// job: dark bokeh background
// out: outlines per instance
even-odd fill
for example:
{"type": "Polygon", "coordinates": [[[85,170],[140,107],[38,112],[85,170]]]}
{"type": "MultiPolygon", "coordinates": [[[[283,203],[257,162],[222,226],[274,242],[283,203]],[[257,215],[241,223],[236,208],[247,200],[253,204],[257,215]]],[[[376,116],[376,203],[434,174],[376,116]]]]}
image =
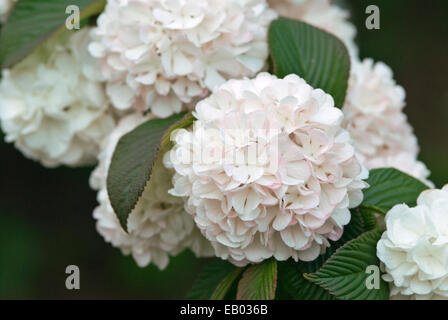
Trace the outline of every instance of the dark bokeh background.
{"type": "MultiPolygon", "coordinates": [[[[182,298],[193,282],[203,262],[196,259],[188,251],[171,260],[168,269],[161,273],[154,267],[139,269],[130,257],[123,257],[120,252],[104,242],[96,232],[91,214],[96,204],[95,193],[88,188],[89,169],[45,169],[38,164],[26,159],[13,146],[0,142],[0,299],[11,298],[27,299],[32,298],[46,299],[51,298],[73,299],[114,298],[182,298]],[[81,272],[81,289],[73,291],[65,289],[65,267],[71,264],[79,265],[81,272]]],[[[395,78],[407,91],[407,104],[406,111],[419,139],[421,147],[421,158],[433,172],[432,179],[439,187],[448,181],[448,92],[446,88],[448,71],[448,0],[389,0],[377,1],[353,0],[343,2],[350,9],[353,21],[358,29],[357,41],[359,45],[361,57],[371,57],[385,62],[394,70],[395,78]],[[381,30],[367,30],[364,25],[366,16],[365,9],[370,4],[378,4],[381,14],[381,30]]]]}

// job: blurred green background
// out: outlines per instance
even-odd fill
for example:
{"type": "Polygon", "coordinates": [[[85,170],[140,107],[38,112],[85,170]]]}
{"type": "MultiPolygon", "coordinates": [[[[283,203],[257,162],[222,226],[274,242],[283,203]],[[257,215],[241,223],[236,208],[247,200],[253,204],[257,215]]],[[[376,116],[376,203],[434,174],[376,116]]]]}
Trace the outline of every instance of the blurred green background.
{"type": "MultiPolygon", "coordinates": [[[[45,169],[38,164],[26,159],[11,145],[0,142],[0,149],[0,299],[46,299],[53,298],[68,299],[120,298],[125,299],[182,298],[192,284],[204,261],[195,259],[190,252],[185,252],[172,260],[166,271],[160,272],[154,267],[139,269],[131,258],[122,256],[120,251],[105,243],[96,232],[92,212],[96,204],[96,194],[88,188],[89,169],[45,169]],[[65,287],[65,267],[72,264],[79,266],[81,273],[81,289],[69,291],[65,287]]],[[[407,90],[407,114],[421,145],[421,158],[432,171],[432,179],[439,187],[448,181],[448,91],[446,87],[448,71],[448,0],[391,0],[375,1],[353,0],[340,2],[351,11],[352,19],[358,29],[357,41],[361,57],[371,57],[378,61],[383,61],[393,69],[396,81],[407,90]],[[378,5],[381,13],[381,30],[367,30],[365,26],[365,8],[372,3],[378,5]]]]}

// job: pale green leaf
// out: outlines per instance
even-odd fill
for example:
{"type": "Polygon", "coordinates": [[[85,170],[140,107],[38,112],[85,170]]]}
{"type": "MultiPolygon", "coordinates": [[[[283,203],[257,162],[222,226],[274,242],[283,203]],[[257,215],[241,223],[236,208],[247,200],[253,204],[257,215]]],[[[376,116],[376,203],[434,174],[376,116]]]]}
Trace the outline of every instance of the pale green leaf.
{"type": "Polygon", "coordinates": [[[277,261],[274,259],[269,259],[257,264],[250,266],[244,273],[238,285],[237,300],[270,300],[274,299],[277,285],[277,261]]]}
{"type": "Polygon", "coordinates": [[[4,68],[10,67],[24,58],[41,45],[52,36],[64,30],[66,20],[70,15],[65,13],[68,5],[77,5],[80,10],[80,18],[81,20],[100,13],[104,8],[106,0],[20,0],[15,4],[14,8],[9,17],[6,24],[2,27],[0,37],[0,65],[4,68]]]}

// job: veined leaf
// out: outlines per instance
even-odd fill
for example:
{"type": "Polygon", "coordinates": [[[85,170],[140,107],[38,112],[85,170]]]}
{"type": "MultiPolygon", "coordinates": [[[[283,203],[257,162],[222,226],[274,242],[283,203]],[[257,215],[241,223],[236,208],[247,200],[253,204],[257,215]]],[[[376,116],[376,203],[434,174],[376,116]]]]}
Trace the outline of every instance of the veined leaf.
{"type": "Polygon", "coordinates": [[[208,264],[200,274],[188,296],[187,299],[197,300],[214,299],[214,300],[223,299],[230,288],[232,284],[243,270],[243,268],[239,268],[228,262],[219,258],[215,258],[208,264]]]}
{"type": "Polygon", "coordinates": [[[303,277],[303,273],[311,273],[317,271],[336,250],[347,242],[359,236],[366,230],[361,215],[358,210],[351,210],[351,222],[344,227],[344,232],[341,238],[337,241],[330,241],[330,247],[326,249],[326,252],[313,261],[307,262],[300,261],[296,262],[289,260],[285,262],[279,262],[279,272],[278,276],[279,280],[279,285],[281,289],[286,291],[290,298],[300,300],[318,300],[335,299],[327,291],[303,277]]]}
{"type": "Polygon", "coordinates": [[[173,146],[170,140],[170,135],[173,130],[180,128],[187,128],[192,124],[194,119],[190,112],[186,117],[184,112],[181,114],[177,114],[165,119],[155,119],[149,120],[125,135],[119,141],[113,155],[109,169],[107,180],[107,189],[111,204],[124,230],[127,231],[127,220],[129,215],[135,206],[149,180],[153,166],[159,165],[164,166],[161,162],[163,154],[173,146]]]}
{"type": "Polygon", "coordinates": [[[397,204],[405,203],[410,206],[416,206],[416,200],[422,191],[428,188],[424,183],[394,168],[381,168],[372,170],[371,169],[367,183],[371,186],[364,190],[364,199],[361,206],[375,212],[386,214],[388,210],[397,204]]]}
{"type": "Polygon", "coordinates": [[[79,7],[81,20],[100,13],[104,8],[106,0],[20,0],[15,5],[7,22],[2,28],[0,36],[0,65],[4,68],[10,67],[24,58],[37,48],[52,36],[59,32],[64,30],[66,20],[69,16],[66,12],[66,8],[71,5],[75,5],[79,7]]]}
{"type": "Polygon", "coordinates": [[[347,89],[350,69],[350,60],[348,52],[341,40],[329,33],[303,22],[284,18],[280,18],[272,23],[269,30],[269,43],[274,72],[278,77],[282,78],[290,74],[296,74],[305,80],[314,88],[320,88],[332,96],[335,102],[335,106],[342,108],[344,102],[347,89]]]}
{"type": "Polygon", "coordinates": [[[223,300],[236,280],[242,272],[245,269],[241,268],[235,268],[235,269],[224,277],[215,289],[212,295],[211,294],[210,300],[223,300]]]}
{"type": "Polygon", "coordinates": [[[376,245],[382,234],[382,230],[377,228],[371,231],[366,232],[359,237],[347,243],[336,251],[328,260],[317,272],[310,274],[304,274],[305,278],[320,286],[339,299],[350,300],[381,300],[389,299],[389,289],[388,285],[380,276],[379,266],[380,262],[376,255],[376,245]],[[380,288],[368,288],[367,283],[368,279],[371,275],[368,271],[370,266],[378,269],[377,280],[380,288]]]}
{"type": "Polygon", "coordinates": [[[290,260],[278,263],[278,278],[279,284],[293,300],[333,300],[336,298],[323,288],[304,278],[303,273],[306,271],[302,263],[298,262],[298,263],[290,259],[290,260]]]}
{"type": "Polygon", "coordinates": [[[277,283],[277,261],[274,259],[268,259],[258,264],[252,265],[244,272],[243,276],[238,285],[237,300],[274,300],[277,283]]]}
{"type": "Polygon", "coordinates": [[[319,269],[332,254],[340,247],[347,242],[357,237],[362,234],[365,230],[362,218],[360,214],[355,210],[351,210],[351,219],[348,225],[344,226],[344,231],[341,237],[338,241],[330,241],[330,247],[327,248],[325,253],[321,255],[316,259],[312,261],[308,262],[299,262],[301,265],[301,269],[305,272],[314,272],[319,269]]]}
{"type": "Polygon", "coordinates": [[[374,229],[377,225],[377,219],[375,215],[376,212],[368,208],[362,207],[360,207],[356,209],[360,214],[362,217],[363,222],[365,231],[369,231],[374,229]]]}

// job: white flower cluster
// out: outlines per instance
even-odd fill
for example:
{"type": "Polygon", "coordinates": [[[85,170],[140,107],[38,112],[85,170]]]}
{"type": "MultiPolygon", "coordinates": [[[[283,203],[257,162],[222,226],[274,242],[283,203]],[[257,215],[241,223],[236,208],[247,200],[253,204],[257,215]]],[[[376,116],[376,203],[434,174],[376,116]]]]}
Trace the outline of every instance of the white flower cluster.
{"type": "Polygon", "coordinates": [[[190,104],[227,79],[254,75],[264,67],[268,56],[267,29],[270,23],[277,15],[269,9],[265,0],[197,0],[193,1],[179,0],[109,0],[105,9],[98,19],[98,25],[92,32],[93,40],[89,47],[91,54],[101,60],[101,71],[107,81],[107,93],[116,108],[123,110],[133,107],[138,110],[150,110],[156,117],[166,117],[181,110],[184,104],[190,104]]]}
{"type": "Polygon", "coordinates": [[[72,166],[89,164],[95,161],[99,147],[99,141],[112,130],[114,125],[114,119],[108,112],[108,102],[105,95],[103,85],[84,73],[92,67],[84,57],[87,55],[88,35],[88,28],[75,33],[69,37],[63,35],[53,40],[18,64],[11,70],[3,70],[3,77],[0,83],[0,119],[2,128],[6,135],[6,141],[11,142],[26,156],[39,161],[45,166],[52,167],[62,164],[72,166]]]}
{"type": "Polygon", "coordinates": [[[349,13],[337,6],[331,4],[330,0],[268,0],[270,5],[279,15],[293,19],[300,20],[320,28],[335,35],[343,41],[352,57],[356,57],[358,50],[354,40],[356,33],[356,28],[348,21],[349,13]]]}
{"type": "Polygon", "coordinates": [[[427,178],[430,172],[425,165],[417,160],[419,150],[417,140],[403,110],[405,103],[405,92],[403,88],[395,83],[391,69],[383,63],[379,62],[375,64],[370,58],[360,62],[356,60],[352,61],[352,67],[347,94],[343,110],[345,118],[344,126],[350,133],[353,139],[356,150],[366,167],[370,169],[387,166],[391,166],[410,174],[428,184],[432,184],[427,178]]]}
{"type": "Polygon", "coordinates": [[[259,262],[272,256],[279,260],[285,260],[291,257],[297,260],[312,261],[329,246],[329,240],[338,240],[351,217],[349,209],[360,204],[363,196],[361,191],[367,184],[360,179],[367,178],[367,172],[357,160],[348,132],[341,128],[343,113],[334,106],[333,98],[319,89],[314,89],[296,75],[290,75],[281,80],[267,73],[262,73],[252,80],[231,80],[216,89],[210,97],[201,101],[196,107],[194,114],[197,119],[192,130],[177,130],[172,136],[175,146],[165,158],[166,166],[175,170],[172,195],[186,198],[186,210],[193,216],[198,227],[215,248],[216,255],[241,266],[249,262],[259,262]]]}
{"type": "MultiPolygon", "coordinates": [[[[171,257],[189,248],[199,257],[217,256],[240,266],[269,259],[310,261],[316,259],[334,241],[339,240],[351,217],[350,209],[361,204],[369,168],[395,167],[432,186],[426,166],[417,160],[419,145],[404,112],[405,92],[394,80],[391,68],[368,59],[360,62],[354,39],[357,30],[348,21],[348,13],[327,0],[108,0],[95,28],[86,27],[75,33],[63,32],[9,70],[3,70],[0,85],[0,123],[7,141],[13,143],[24,155],[49,167],[61,165],[76,166],[99,162],[90,179],[90,185],[98,194],[99,205],[93,212],[98,232],[108,241],[143,267],[151,263],[163,270],[171,257]],[[314,89],[296,74],[281,79],[264,72],[269,52],[267,38],[269,24],[280,15],[309,23],[339,37],[348,48],[352,65],[346,99],[342,110],[336,108],[332,97],[320,89],[314,89]],[[151,179],[127,220],[128,234],[123,230],[109,200],[106,179],[114,149],[122,136],[150,118],[163,118],[193,107],[196,120],[191,128],[176,130],[171,137],[175,145],[154,168],[151,179]]],[[[385,218],[387,228],[377,246],[377,254],[388,273],[383,277],[390,282],[392,298],[431,299],[448,298],[448,185],[440,190],[432,189],[421,194],[415,208],[397,204],[385,218]]],[[[0,0],[0,23],[4,23],[16,0],[0,0]]]]}
{"type": "Polygon", "coordinates": [[[123,254],[131,254],[141,268],[152,262],[161,269],[165,268],[169,261],[169,255],[174,255],[189,247],[198,256],[211,256],[213,252],[209,244],[205,240],[195,226],[192,218],[184,210],[182,200],[169,195],[168,191],[172,186],[165,169],[161,165],[159,170],[154,170],[152,175],[151,184],[146,187],[136,206],[128,218],[128,233],[124,232],[111,206],[108,196],[106,186],[107,173],[115,147],[122,135],[130,131],[149,118],[134,114],[123,118],[111,134],[104,140],[99,157],[99,164],[92,174],[90,181],[91,187],[98,191],[98,200],[100,204],[94,211],[93,215],[97,222],[97,230],[104,238],[108,242],[122,250],[123,254]]]}
{"type": "Polygon", "coordinates": [[[0,0],[0,24],[6,21],[8,15],[14,4],[17,0],[0,0]]]}
{"type": "Polygon", "coordinates": [[[435,189],[426,190],[419,196],[416,207],[410,208],[406,205],[402,204],[394,206],[387,214],[385,219],[387,228],[377,246],[377,255],[384,264],[387,273],[382,277],[391,284],[391,299],[448,299],[448,185],[441,190],[435,189]]]}

